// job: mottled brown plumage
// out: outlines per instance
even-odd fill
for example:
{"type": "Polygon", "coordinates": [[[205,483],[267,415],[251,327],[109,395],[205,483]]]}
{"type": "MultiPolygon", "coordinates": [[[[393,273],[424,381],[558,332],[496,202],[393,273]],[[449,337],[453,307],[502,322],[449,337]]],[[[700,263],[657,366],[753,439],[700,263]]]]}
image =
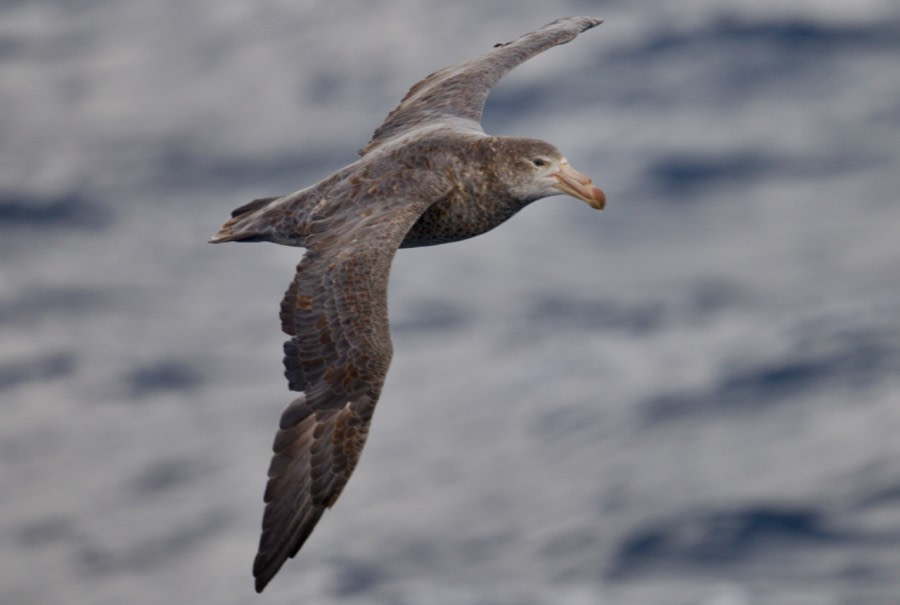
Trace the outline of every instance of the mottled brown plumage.
{"type": "Polygon", "coordinates": [[[546,49],[572,40],[578,33],[600,24],[599,20],[583,17],[559,20],[461,64],[435,72],[414,86],[360,152],[361,158],[313,186],[289,195],[256,200],[237,209],[210,242],[265,241],[307,248],[281,304],[282,330],[291,337],[285,344],[285,373],[291,390],[302,392],[283,413],[273,447],[261,540],[253,571],[260,592],[288,559],[298,552],[326,508],[335,502],[358,461],[392,355],[387,310],[387,287],[391,262],[397,248],[432,245],[468,239],[496,227],[532,201],[566,192],[601,210],[606,198],[590,179],[574,170],[554,146],[539,140],[485,135],[479,123],[489,89],[509,70],[546,49]]]}

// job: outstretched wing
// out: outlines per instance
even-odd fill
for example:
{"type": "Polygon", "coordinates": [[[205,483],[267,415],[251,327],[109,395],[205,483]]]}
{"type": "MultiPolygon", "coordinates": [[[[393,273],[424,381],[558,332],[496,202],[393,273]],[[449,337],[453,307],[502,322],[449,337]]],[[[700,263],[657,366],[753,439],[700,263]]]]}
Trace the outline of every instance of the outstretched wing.
{"type": "Polygon", "coordinates": [[[586,17],[572,17],[558,20],[508,43],[496,45],[494,49],[480,56],[433,73],[412,87],[395,110],[389,114],[384,122],[375,132],[371,140],[359,153],[363,155],[379,144],[425,123],[440,120],[461,127],[481,131],[481,118],[486,99],[492,87],[508,72],[530,58],[554,46],[571,41],[580,33],[602,23],[602,20],[586,17]]]}
{"type": "Polygon", "coordinates": [[[297,553],[326,509],[336,501],[359,459],[373,411],[389,365],[392,352],[387,313],[388,274],[394,254],[406,233],[430,202],[393,200],[370,207],[355,207],[312,224],[312,234],[306,238],[307,251],[281,304],[282,329],[292,338],[285,343],[285,367],[290,389],[304,393],[289,405],[282,416],[275,440],[265,497],[266,504],[259,550],[253,567],[257,592],[261,592],[287,559],[297,553]]]}

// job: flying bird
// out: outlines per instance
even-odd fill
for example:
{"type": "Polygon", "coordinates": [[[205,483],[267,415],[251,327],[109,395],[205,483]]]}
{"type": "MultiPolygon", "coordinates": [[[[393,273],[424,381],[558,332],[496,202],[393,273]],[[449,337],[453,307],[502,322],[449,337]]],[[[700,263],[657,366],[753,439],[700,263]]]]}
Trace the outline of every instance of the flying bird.
{"type": "Polygon", "coordinates": [[[555,146],[537,139],[487,136],[480,124],[486,97],[501,77],[524,61],[601,23],[593,18],[577,17],[558,20],[465,62],[437,71],[413,86],[358,153],[362,157],[319,182],[292,194],[255,200],[235,210],[210,243],[267,241],[306,249],[280,307],[281,329],[290,337],[284,345],[285,374],[291,390],[301,392],[282,414],[268,474],[261,538],[253,569],[256,591],[261,592],[289,557],[295,557],[325,510],[335,503],[359,459],[393,353],[386,306],[390,265],[398,248],[437,245],[471,238],[496,227],[536,199],[567,193],[602,211],[606,197],[591,179],[575,170],[555,146]]]}

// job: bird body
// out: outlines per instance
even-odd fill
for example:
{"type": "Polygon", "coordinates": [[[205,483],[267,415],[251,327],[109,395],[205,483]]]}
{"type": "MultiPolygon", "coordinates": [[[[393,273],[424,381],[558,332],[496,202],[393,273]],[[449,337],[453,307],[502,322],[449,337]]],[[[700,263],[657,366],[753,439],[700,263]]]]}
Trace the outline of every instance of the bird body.
{"type": "Polygon", "coordinates": [[[577,17],[556,21],[466,62],[433,73],[412,88],[359,153],[362,157],[316,184],[289,195],[257,199],[235,210],[211,243],[265,241],[307,249],[281,304],[282,330],[290,337],[284,346],[285,375],[290,389],[300,393],[284,412],[274,442],[259,551],[254,564],[257,591],[261,592],[287,559],[297,553],[326,509],[336,501],[359,459],[392,356],[387,310],[387,288],[391,261],[398,248],[436,245],[472,238],[498,226],[534,200],[567,193],[600,210],[605,206],[605,194],[587,177],[574,170],[555,146],[536,139],[488,136],[479,123],[490,88],[508,71],[531,57],[601,23],[593,18],[577,17]]]}
{"type": "Polygon", "coordinates": [[[257,200],[236,210],[232,218],[211,241],[216,244],[231,241],[264,241],[303,247],[306,235],[327,228],[329,218],[350,213],[360,220],[377,220],[377,200],[382,197],[412,195],[430,202],[401,243],[400,248],[435,245],[468,239],[493,229],[532,202],[550,195],[558,195],[561,191],[517,191],[514,184],[522,167],[515,164],[533,165],[535,158],[560,156],[556,149],[541,140],[512,137],[494,137],[466,132],[462,134],[450,131],[411,141],[400,141],[363,157],[315,185],[285,196],[257,200]]]}

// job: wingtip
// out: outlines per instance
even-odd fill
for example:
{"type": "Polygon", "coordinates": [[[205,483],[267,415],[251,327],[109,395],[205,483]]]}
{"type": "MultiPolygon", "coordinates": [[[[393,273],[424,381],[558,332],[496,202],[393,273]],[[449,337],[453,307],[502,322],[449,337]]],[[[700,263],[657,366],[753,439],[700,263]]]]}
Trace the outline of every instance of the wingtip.
{"type": "Polygon", "coordinates": [[[584,25],[585,29],[593,27],[604,22],[603,19],[587,16],[577,16],[573,17],[564,17],[547,24],[547,26],[565,23],[571,24],[572,23],[580,23],[584,25]]]}
{"type": "Polygon", "coordinates": [[[576,35],[584,32],[605,22],[601,19],[586,16],[563,17],[546,25],[540,29],[545,30],[560,28],[564,29],[576,35]]]}
{"type": "Polygon", "coordinates": [[[254,581],[254,586],[256,593],[261,594],[265,588],[277,572],[282,565],[276,565],[273,570],[271,565],[272,561],[264,557],[260,551],[257,555],[254,561],[253,571],[254,581]]]}

